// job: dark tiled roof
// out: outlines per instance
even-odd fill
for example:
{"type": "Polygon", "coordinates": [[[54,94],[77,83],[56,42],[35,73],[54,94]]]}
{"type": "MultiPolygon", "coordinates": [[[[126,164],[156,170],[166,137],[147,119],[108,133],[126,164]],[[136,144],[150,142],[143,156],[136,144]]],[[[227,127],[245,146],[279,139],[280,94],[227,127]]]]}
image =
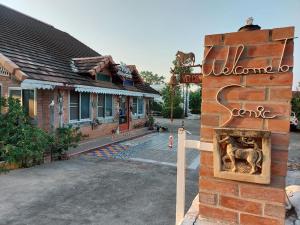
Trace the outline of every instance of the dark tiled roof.
{"type": "MultiPolygon", "coordinates": [[[[0,52],[19,66],[23,72],[27,74],[28,78],[45,81],[50,81],[71,84],[77,84],[120,89],[124,88],[112,83],[95,81],[88,73],[79,73],[87,70],[86,69],[91,69],[99,64],[99,59],[97,60],[101,55],[67,33],[59,30],[52,26],[32,18],[21,13],[6,7],[0,4],[0,52]],[[76,69],[78,66],[78,74],[74,68],[73,58],[93,58],[90,60],[86,60],[81,66],[80,60],[76,61],[76,69]]],[[[155,90],[149,90],[151,94],[155,90]]]]}
{"type": "Polygon", "coordinates": [[[160,95],[160,93],[151,87],[149,84],[144,83],[142,84],[136,84],[136,87],[144,92],[147,92],[160,95]]]}
{"type": "Polygon", "coordinates": [[[101,55],[68,34],[40,21],[34,19],[4,6],[0,4],[0,52],[9,58],[19,66],[30,78],[49,81],[56,81],[68,83],[76,83],[82,81],[89,82],[90,79],[73,72],[70,65],[71,63],[71,58],[94,56],[98,56],[101,55]]]}
{"type": "Polygon", "coordinates": [[[95,70],[93,72],[97,73],[98,70],[102,70],[102,69],[110,64],[114,65],[116,64],[113,60],[111,56],[99,56],[95,57],[91,57],[77,58],[73,58],[72,60],[74,67],[72,67],[78,71],[78,73],[91,73],[91,70],[95,70]]]}

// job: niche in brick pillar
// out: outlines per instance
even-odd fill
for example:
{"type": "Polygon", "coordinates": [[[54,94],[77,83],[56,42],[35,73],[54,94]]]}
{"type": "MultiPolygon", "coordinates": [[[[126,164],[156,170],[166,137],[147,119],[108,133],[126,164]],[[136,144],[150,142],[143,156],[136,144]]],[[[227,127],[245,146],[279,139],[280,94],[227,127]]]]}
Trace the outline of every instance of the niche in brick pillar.
{"type": "Polygon", "coordinates": [[[214,162],[214,176],[220,178],[266,184],[270,183],[271,148],[270,132],[266,131],[245,129],[223,128],[216,128],[214,138],[214,150],[213,154],[214,162]]]}
{"type": "Polygon", "coordinates": [[[284,224],[285,190],[285,181],[289,139],[289,123],[291,92],[293,76],[293,49],[294,27],[289,27],[281,28],[249,31],[210,35],[205,36],[205,44],[204,59],[202,63],[202,75],[201,141],[214,143],[214,152],[201,152],[199,202],[199,212],[202,217],[240,224],[284,224]],[[230,143],[234,149],[234,165],[227,154],[227,150],[230,143]],[[256,160],[261,156],[253,152],[261,152],[262,159],[256,160]],[[277,208],[275,213],[269,210],[277,208]]]}

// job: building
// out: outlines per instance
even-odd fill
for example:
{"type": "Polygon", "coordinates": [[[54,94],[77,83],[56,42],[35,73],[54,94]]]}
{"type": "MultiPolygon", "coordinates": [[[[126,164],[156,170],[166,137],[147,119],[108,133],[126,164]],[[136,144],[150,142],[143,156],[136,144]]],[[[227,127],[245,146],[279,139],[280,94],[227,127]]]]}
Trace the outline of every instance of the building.
{"type": "Polygon", "coordinates": [[[121,132],[142,126],[146,121],[149,108],[149,100],[160,94],[144,82],[135,66],[115,63],[111,56],[103,56],[66,33],[57,29],[52,26],[1,5],[0,6],[0,94],[5,97],[11,96],[19,99],[29,117],[42,129],[49,130],[68,124],[75,124],[81,127],[82,132],[92,137],[110,134],[118,130],[121,132]]]}

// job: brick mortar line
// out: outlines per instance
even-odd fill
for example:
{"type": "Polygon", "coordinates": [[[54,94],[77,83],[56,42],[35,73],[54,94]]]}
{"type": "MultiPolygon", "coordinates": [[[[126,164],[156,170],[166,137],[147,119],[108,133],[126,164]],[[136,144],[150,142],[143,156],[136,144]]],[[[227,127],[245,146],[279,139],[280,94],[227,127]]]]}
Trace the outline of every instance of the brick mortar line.
{"type": "MultiPolygon", "coordinates": [[[[248,60],[266,60],[268,65],[270,65],[270,61],[275,59],[275,60],[279,59],[280,61],[281,55],[277,56],[248,56],[248,54],[245,55],[247,56],[245,56],[238,61],[238,62],[242,62],[248,60]]],[[[226,59],[226,57],[224,57],[224,58],[216,60],[215,65],[223,65],[226,59]]],[[[213,63],[215,59],[210,59],[209,57],[205,60],[205,64],[208,65],[213,65],[213,63]]],[[[289,58],[293,58],[293,56],[286,56],[282,59],[289,58]]],[[[229,64],[230,63],[234,62],[233,59],[228,60],[229,64]]],[[[246,74],[249,75],[256,75],[259,73],[252,73],[250,74],[246,74]]],[[[239,66],[239,64],[236,65],[239,66]]],[[[244,51],[246,51],[245,49],[244,51]]],[[[245,68],[247,68],[246,66],[245,68]]],[[[249,66],[248,68],[250,68],[249,66]]],[[[237,73],[236,75],[238,75],[237,73]]]]}
{"type": "MultiPolygon", "coordinates": [[[[245,197],[239,196],[241,195],[237,196],[227,194],[223,194],[221,193],[222,196],[234,198],[241,200],[244,200],[255,203],[259,203],[263,205],[263,204],[267,204],[281,206],[280,204],[284,204],[285,203],[271,202],[270,202],[266,200],[251,199],[245,197]]],[[[239,191],[240,193],[240,188],[239,191]]]]}
{"type": "MultiPolygon", "coordinates": [[[[287,105],[287,106],[291,104],[285,101],[288,100],[292,100],[289,98],[285,100],[275,100],[265,102],[267,101],[265,100],[260,101],[246,100],[233,100],[227,101],[228,104],[233,103],[241,103],[239,104],[245,103],[262,104],[266,105],[270,104],[271,105],[278,105],[278,101],[280,102],[280,105],[287,105]]],[[[216,100],[211,99],[207,99],[201,102],[204,103],[213,103],[217,104],[216,100]]],[[[209,114],[208,112],[207,114],[209,114]]]]}
{"type": "MultiPolygon", "coordinates": [[[[259,216],[261,217],[269,219],[280,220],[285,220],[285,218],[273,217],[265,215],[261,215],[263,216],[259,216]]],[[[249,213],[247,212],[240,212],[247,215],[257,216],[259,215],[249,213]]]]}
{"type": "MultiPolygon", "coordinates": [[[[252,88],[256,90],[256,89],[258,90],[263,89],[267,87],[272,89],[283,88],[287,88],[285,89],[292,88],[292,85],[268,85],[262,86],[248,85],[250,86],[245,85],[246,87],[244,88],[252,88]]],[[[216,91],[220,89],[221,88],[223,87],[203,87],[202,89],[204,92],[207,91],[212,90],[210,91],[215,90],[216,90],[216,91]]],[[[243,75],[245,78],[246,84],[247,82],[247,75],[243,75]]],[[[240,87],[236,87],[236,89],[238,88],[240,87]]],[[[224,83],[226,83],[225,81],[224,83]]]]}
{"type": "MultiPolygon", "coordinates": [[[[281,220],[285,218],[274,217],[270,216],[264,214],[264,207],[262,207],[262,214],[255,214],[243,211],[241,211],[225,207],[221,205],[220,204],[216,205],[210,205],[203,203],[199,202],[199,205],[207,206],[208,207],[218,209],[225,210],[239,214],[244,214],[248,215],[261,217],[269,219],[281,220]]],[[[218,198],[218,203],[219,203],[219,199],[218,198]]]]}

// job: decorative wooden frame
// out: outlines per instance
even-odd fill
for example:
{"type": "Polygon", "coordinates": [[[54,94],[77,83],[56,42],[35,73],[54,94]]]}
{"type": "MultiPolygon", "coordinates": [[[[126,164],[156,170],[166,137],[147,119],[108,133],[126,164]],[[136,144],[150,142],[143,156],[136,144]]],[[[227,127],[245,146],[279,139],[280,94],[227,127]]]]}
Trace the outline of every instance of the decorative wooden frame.
{"type": "Polygon", "coordinates": [[[213,149],[214,174],[214,176],[220,178],[234,180],[249,182],[255,183],[268,184],[270,183],[270,178],[271,156],[271,131],[261,130],[240,129],[232,128],[214,128],[213,149]],[[222,156],[220,152],[220,145],[219,141],[221,136],[242,137],[261,138],[262,144],[262,166],[260,174],[251,174],[235,172],[229,171],[222,169],[222,156]]]}

